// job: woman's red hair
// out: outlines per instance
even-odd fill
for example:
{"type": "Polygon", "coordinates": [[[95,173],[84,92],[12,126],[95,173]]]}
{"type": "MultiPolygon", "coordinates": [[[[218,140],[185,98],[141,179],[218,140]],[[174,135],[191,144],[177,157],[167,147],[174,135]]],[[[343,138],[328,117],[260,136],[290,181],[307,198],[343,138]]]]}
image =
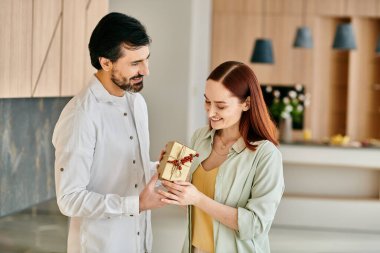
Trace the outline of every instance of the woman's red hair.
{"type": "Polygon", "coordinates": [[[268,112],[262,93],[260,86],[255,74],[251,68],[243,63],[234,61],[228,61],[221,64],[212,71],[207,79],[208,81],[210,79],[221,83],[231,92],[243,102],[250,96],[250,109],[243,112],[240,121],[239,129],[247,147],[252,150],[256,150],[256,145],[250,144],[253,142],[263,140],[268,140],[277,145],[279,145],[276,135],[277,129],[268,112]]]}

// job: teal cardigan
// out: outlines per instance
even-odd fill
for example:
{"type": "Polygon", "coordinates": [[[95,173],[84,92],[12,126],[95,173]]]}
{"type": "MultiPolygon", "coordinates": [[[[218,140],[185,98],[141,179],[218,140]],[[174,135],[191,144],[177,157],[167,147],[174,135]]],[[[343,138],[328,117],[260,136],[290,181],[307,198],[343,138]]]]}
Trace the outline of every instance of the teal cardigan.
{"type": "MultiPolygon", "coordinates": [[[[265,140],[256,142],[257,148],[254,152],[247,148],[242,137],[231,148],[226,161],[220,166],[216,179],[214,200],[218,202],[238,209],[238,230],[236,231],[213,219],[214,243],[214,248],[216,253],[231,253],[236,252],[247,253],[266,253],[270,252],[268,233],[269,231],[284,190],[283,170],[281,153],[272,142],[265,140]]],[[[209,156],[211,152],[215,130],[209,130],[209,126],[196,130],[192,138],[190,147],[197,151],[201,156],[194,161],[191,167],[192,174],[199,164],[209,156]]],[[[191,253],[191,208],[188,206],[188,229],[182,252],[185,253],[191,253]]]]}

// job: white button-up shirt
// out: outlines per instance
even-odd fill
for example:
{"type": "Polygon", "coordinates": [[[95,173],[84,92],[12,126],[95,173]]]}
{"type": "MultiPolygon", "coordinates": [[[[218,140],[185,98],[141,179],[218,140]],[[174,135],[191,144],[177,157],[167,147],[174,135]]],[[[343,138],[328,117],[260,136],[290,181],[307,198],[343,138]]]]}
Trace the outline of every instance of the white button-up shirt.
{"type": "Polygon", "coordinates": [[[56,190],[58,206],[63,214],[71,217],[68,242],[68,252],[88,252],[117,253],[121,252],[132,253],[150,251],[152,246],[151,218],[150,211],[139,213],[139,194],[156,170],[155,163],[150,162],[149,155],[149,140],[147,108],[143,98],[139,93],[133,94],[127,93],[122,97],[111,96],[95,76],[87,87],[75,97],[65,106],[56,125],[53,136],[53,144],[56,150],[55,172],[56,190]]]}

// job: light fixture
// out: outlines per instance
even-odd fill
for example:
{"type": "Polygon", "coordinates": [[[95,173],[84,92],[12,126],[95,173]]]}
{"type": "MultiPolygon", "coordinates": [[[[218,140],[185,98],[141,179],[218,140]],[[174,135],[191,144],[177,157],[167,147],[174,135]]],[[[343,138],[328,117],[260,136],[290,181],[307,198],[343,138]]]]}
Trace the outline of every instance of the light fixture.
{"type": "Polygon", "coordinates": [[[272,45],[272,41],[268,39],[257,39],[255,42],[254,49],[250,61],[253,63],[274,63],[272,45]]]}
{"type": "Polygon", "coordinates": [[[307,8],[307,0],[306,1],[302,1],[302,11],[303,9],[302,16],[302,23],[303,25],[297,28],[296,35],[293,45],[293,47],[298,48],[313,48],[313,43],[311,30],[305,24],[305,19],[307,8]]]}
{"type": "Polygon", "coordinates": [[[338,25],[336,31],[333,46],[334,49],[345,50],[349,50],[356,49],[356,43],[352,25],[351,23],[343,23],[338,25]]]}
{"type": "MultiPolygon", "coordinates": [[[[375,53],[379,56],[380,54],[380,36],[379,36],[377,41],[375,53]]],[[[379,1],[376,1],[376,11],[379,7],[378,4],[379,6],[379,1]]]]}
{"type": "MultiPolygon", "coordinates": [[[[337,26],[333,44],[333,49],[342,50],[349,50],[356,49],[356,44],[355,37],[352,24],[349,22],[343,22],[337,26]]],[[[344,4],[345,4],[345,11],[347,14],[347,0],[345,0],[344,4]]]]}
{"type": "Polygon", "coordinates": [[[377,42],[376,49],[376,53],[379,54],[380,54],[380,37],[379,35],[377,42]]]}
{"type": "MultiPolygon", "coordinates": [[[[263,38],[259,38],[257,39],[256,39],[250,61],[252,63],[260,63],[273,64],[274,62],[273,52],[272,41],[269,39],[263,38]]],[[[265,5],[266,1],[262,0],[261,2],[263,11],[262,30],[263,37],[265,37],[265,28],[266,10],[265,5]]]]}
{"type": "Polygon", "coordinates": [[[298,48],[313,48],[313,43],[311,29],[310,31],[309,27],[303,26],[299,27],[298,27],[295,40],[293,44],[293,47],[298,48]]]}

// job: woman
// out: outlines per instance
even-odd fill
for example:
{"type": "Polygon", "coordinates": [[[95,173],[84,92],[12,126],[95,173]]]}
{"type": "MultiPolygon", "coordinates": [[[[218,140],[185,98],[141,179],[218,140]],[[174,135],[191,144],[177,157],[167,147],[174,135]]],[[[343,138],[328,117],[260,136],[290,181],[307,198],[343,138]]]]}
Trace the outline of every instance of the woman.
{"type": "Polygon", "coordinates": [[[277,148],[276,129],[268,113],[257,78],[252,70],[244,63],[229,61],[218,66],[207,79],[205,91],[205,107],[209,120],[209,126],[198,130],[193,134],[191,147],[200,154],[200,158],[192,164],[192,183],[180,181],[172,183],[167,181],[162,182],[169,192],[160,191],[165,197],[162,201],[166,203],[180,205],[189,205],[189,221],[188,232],[182,252],[209,252],[225,253],[240,252],[270,252],[268,234],[284,189],[284,185],[281,154],[277,148]]]}

